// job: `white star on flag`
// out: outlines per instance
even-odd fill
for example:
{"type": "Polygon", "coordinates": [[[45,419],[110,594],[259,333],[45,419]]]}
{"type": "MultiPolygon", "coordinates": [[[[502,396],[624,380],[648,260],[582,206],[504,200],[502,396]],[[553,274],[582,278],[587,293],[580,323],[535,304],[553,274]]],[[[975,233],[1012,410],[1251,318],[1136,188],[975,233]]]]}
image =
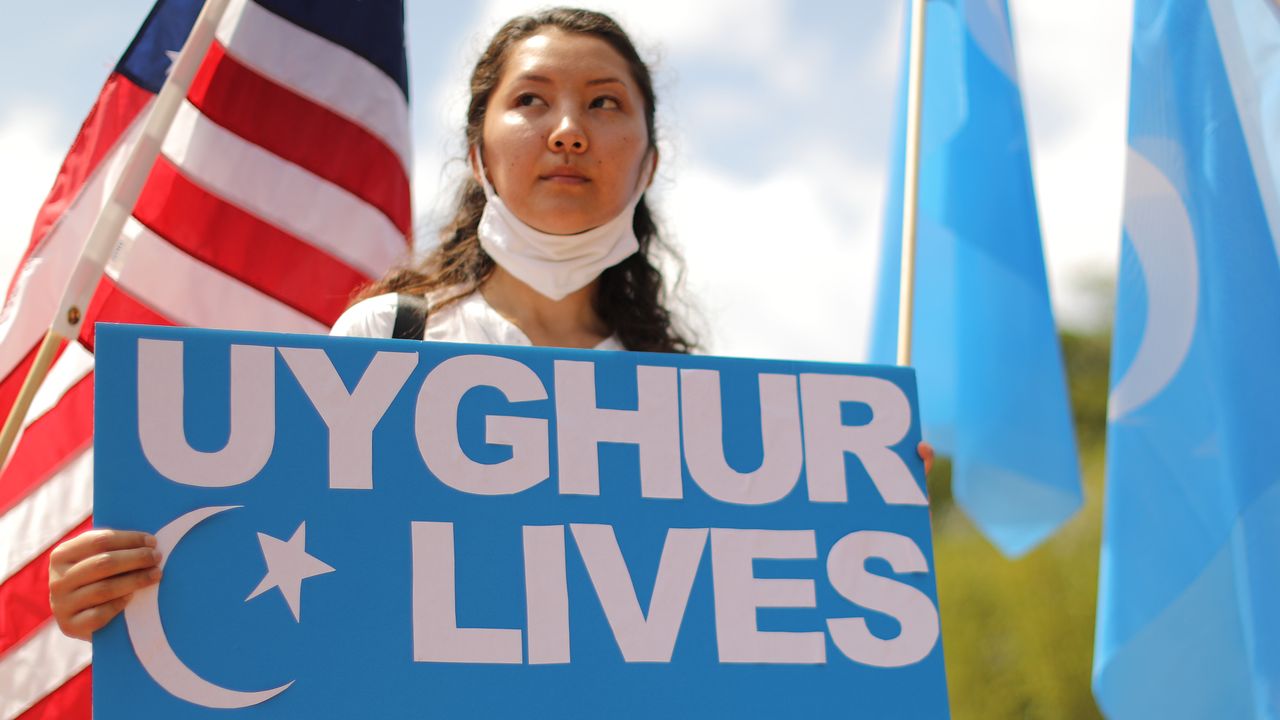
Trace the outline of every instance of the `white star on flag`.
{"type": "Polygon", "coordinates": [[[279,588],[296,620],[300,622],[300,590],[303,579],[335,571],[332,567],[305,552],[305,520],[287,542],[262,533],[257,533],[267,566],[267,573],[254,591],[246,598],[246,602],[272,588],[279,588]]]}
{"type": "Polygon", "coordinates": [[[166,77],[172,72],[173,67],[177,60],[180,54],[180,50],[167,50],[163,52],[169,62],[168,67],[164,70],[166,77]]]}

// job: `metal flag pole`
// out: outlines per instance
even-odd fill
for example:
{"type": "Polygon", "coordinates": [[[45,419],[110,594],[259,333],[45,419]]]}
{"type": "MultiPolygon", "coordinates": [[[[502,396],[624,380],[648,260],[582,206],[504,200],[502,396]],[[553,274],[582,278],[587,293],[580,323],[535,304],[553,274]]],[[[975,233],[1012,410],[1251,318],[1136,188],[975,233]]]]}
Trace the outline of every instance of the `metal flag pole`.
{"type": "Polygon", "coordinates": [[[230,0],[206,0],[154,103],[140,137],[132,149],[106,204],[96,218],[65,288],[53,319],[0,433],[0,468],[7,461],[24,419],[64,340],[73,340],[78,336],[88,305],[103,273],[111,252],[119,238],[159,153],[164,139],[213,40],[216,29],[230,0]]]}
{"type": "Polygon", "coordinates": [[[902,232],[901,237],[902,251],[900,284],[897,365],[907,366],[911,363],[918,200],[919,159],[924,57],[926,0],[912,0],[910,6],[909,64],[904,175],[902,232]]]}

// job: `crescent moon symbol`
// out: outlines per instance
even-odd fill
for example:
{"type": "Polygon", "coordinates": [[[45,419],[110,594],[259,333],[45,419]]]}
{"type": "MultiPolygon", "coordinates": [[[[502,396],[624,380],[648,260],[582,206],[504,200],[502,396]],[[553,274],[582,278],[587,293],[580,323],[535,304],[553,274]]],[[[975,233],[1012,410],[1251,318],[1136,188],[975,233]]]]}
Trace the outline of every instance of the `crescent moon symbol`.
{"type": "Polygon", "coordinates": [[[1146,285],[1148,318],[1140,346],[1131,364],[1109,394],[1108,419],[1118,419],[1140,408],[1160,393],[1179,371],[1191,347],[1197,322],[1199,286],[1199,271],[1196,240],[1187,209],[1174,186],[1159,169],[1130,146],[1128,150],[1124,228],[1141,266],[1146,285]]]}
{"type": "MultiPolygon", "coordinates": [[[[224,709],[238,709],[261,703],[279,694],[292,685],[292,681],[274,689],[255,692],[244,692],[227,689],[209,682],[196,674],[179,659],[169,643],[161,625],[158,602],[158,584],[136,592],[123,613],[132,645],[142,665],[157,684],[176,697],[204,707],[224,709]]],[[[164,567],[174,547],[197,524],[214,515],[241,506],[212,506],[191,511],[172,521],[156,533],[157,548],[162,554],[160,568],[164,567]]]]}

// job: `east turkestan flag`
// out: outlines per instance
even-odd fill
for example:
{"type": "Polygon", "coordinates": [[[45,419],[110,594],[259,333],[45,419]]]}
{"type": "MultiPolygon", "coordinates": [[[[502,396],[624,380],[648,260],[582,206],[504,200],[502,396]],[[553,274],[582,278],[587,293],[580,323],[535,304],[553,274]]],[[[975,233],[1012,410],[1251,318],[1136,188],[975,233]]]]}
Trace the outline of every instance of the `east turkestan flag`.
{"type": "MultiPolygon", "coordinates": [[[[1012,557],[1024,554],[1051,534],[1082,505],[1079,464],[1061,354],[1049,294],[1007,0],[935,0],[927,3],[912,365],[916,368],[925,440],[953,460],[953,494],[958,504],[997,547],[1012,557]]],[[[900,269],[903,165],[900,160],[891,181],[872,340],[872,361],[895,363],[900,269]]]]}
{"type": "Polygon", "coordinates": [[[1114,327],[1105,508],[1093,681],[1098,704],[1112,720],[1218,718],[1273,720],[1280,717],[1280,468],[1275,457],[1280,431],[1280,83],[1280,6],[1272,0],[1138,0],[1135,9],[1124,225],[1114,327]]]}

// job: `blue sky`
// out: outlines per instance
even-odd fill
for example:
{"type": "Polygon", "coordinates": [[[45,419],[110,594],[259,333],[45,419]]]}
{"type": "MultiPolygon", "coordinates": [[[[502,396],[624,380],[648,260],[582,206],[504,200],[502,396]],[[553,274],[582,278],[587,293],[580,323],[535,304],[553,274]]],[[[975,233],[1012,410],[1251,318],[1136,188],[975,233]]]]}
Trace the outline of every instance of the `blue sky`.
{"type": "MultiPolygon", "coordinates": [[[[902,4],[883,0],[785,2],[770,0],[650,1],[585,3],[612,13],[629,29],[655,67],[662,163],[653,194],[668,231],[687,259],[687,295],[708,350],[721,354],[842,360],[862,360],[872,297],[899,61],[902,4]]],[[[1130,9],[1116,0],[1080,0],[1070,3],[1010,0],[1053,294],[1060,321],[1079,325],[1094,315],[1086,288],[1088,279],[1113,275],[1120,224],[1130,9]]],[[[0,68],[0,267],[6,278],[29,233],[31,220],[98,88],[151,5],[148,0],[52,0],[14,6],[0,32],[9,61],[0,68]]],[[[448,160],[460,157],[466,74],[488,35],[510,16],[541,4],[507,0],[470,4],[413,1],[407,7],[415,162],[415,202],[420,235],[427,239],[462,165],[448,160]]]]}

